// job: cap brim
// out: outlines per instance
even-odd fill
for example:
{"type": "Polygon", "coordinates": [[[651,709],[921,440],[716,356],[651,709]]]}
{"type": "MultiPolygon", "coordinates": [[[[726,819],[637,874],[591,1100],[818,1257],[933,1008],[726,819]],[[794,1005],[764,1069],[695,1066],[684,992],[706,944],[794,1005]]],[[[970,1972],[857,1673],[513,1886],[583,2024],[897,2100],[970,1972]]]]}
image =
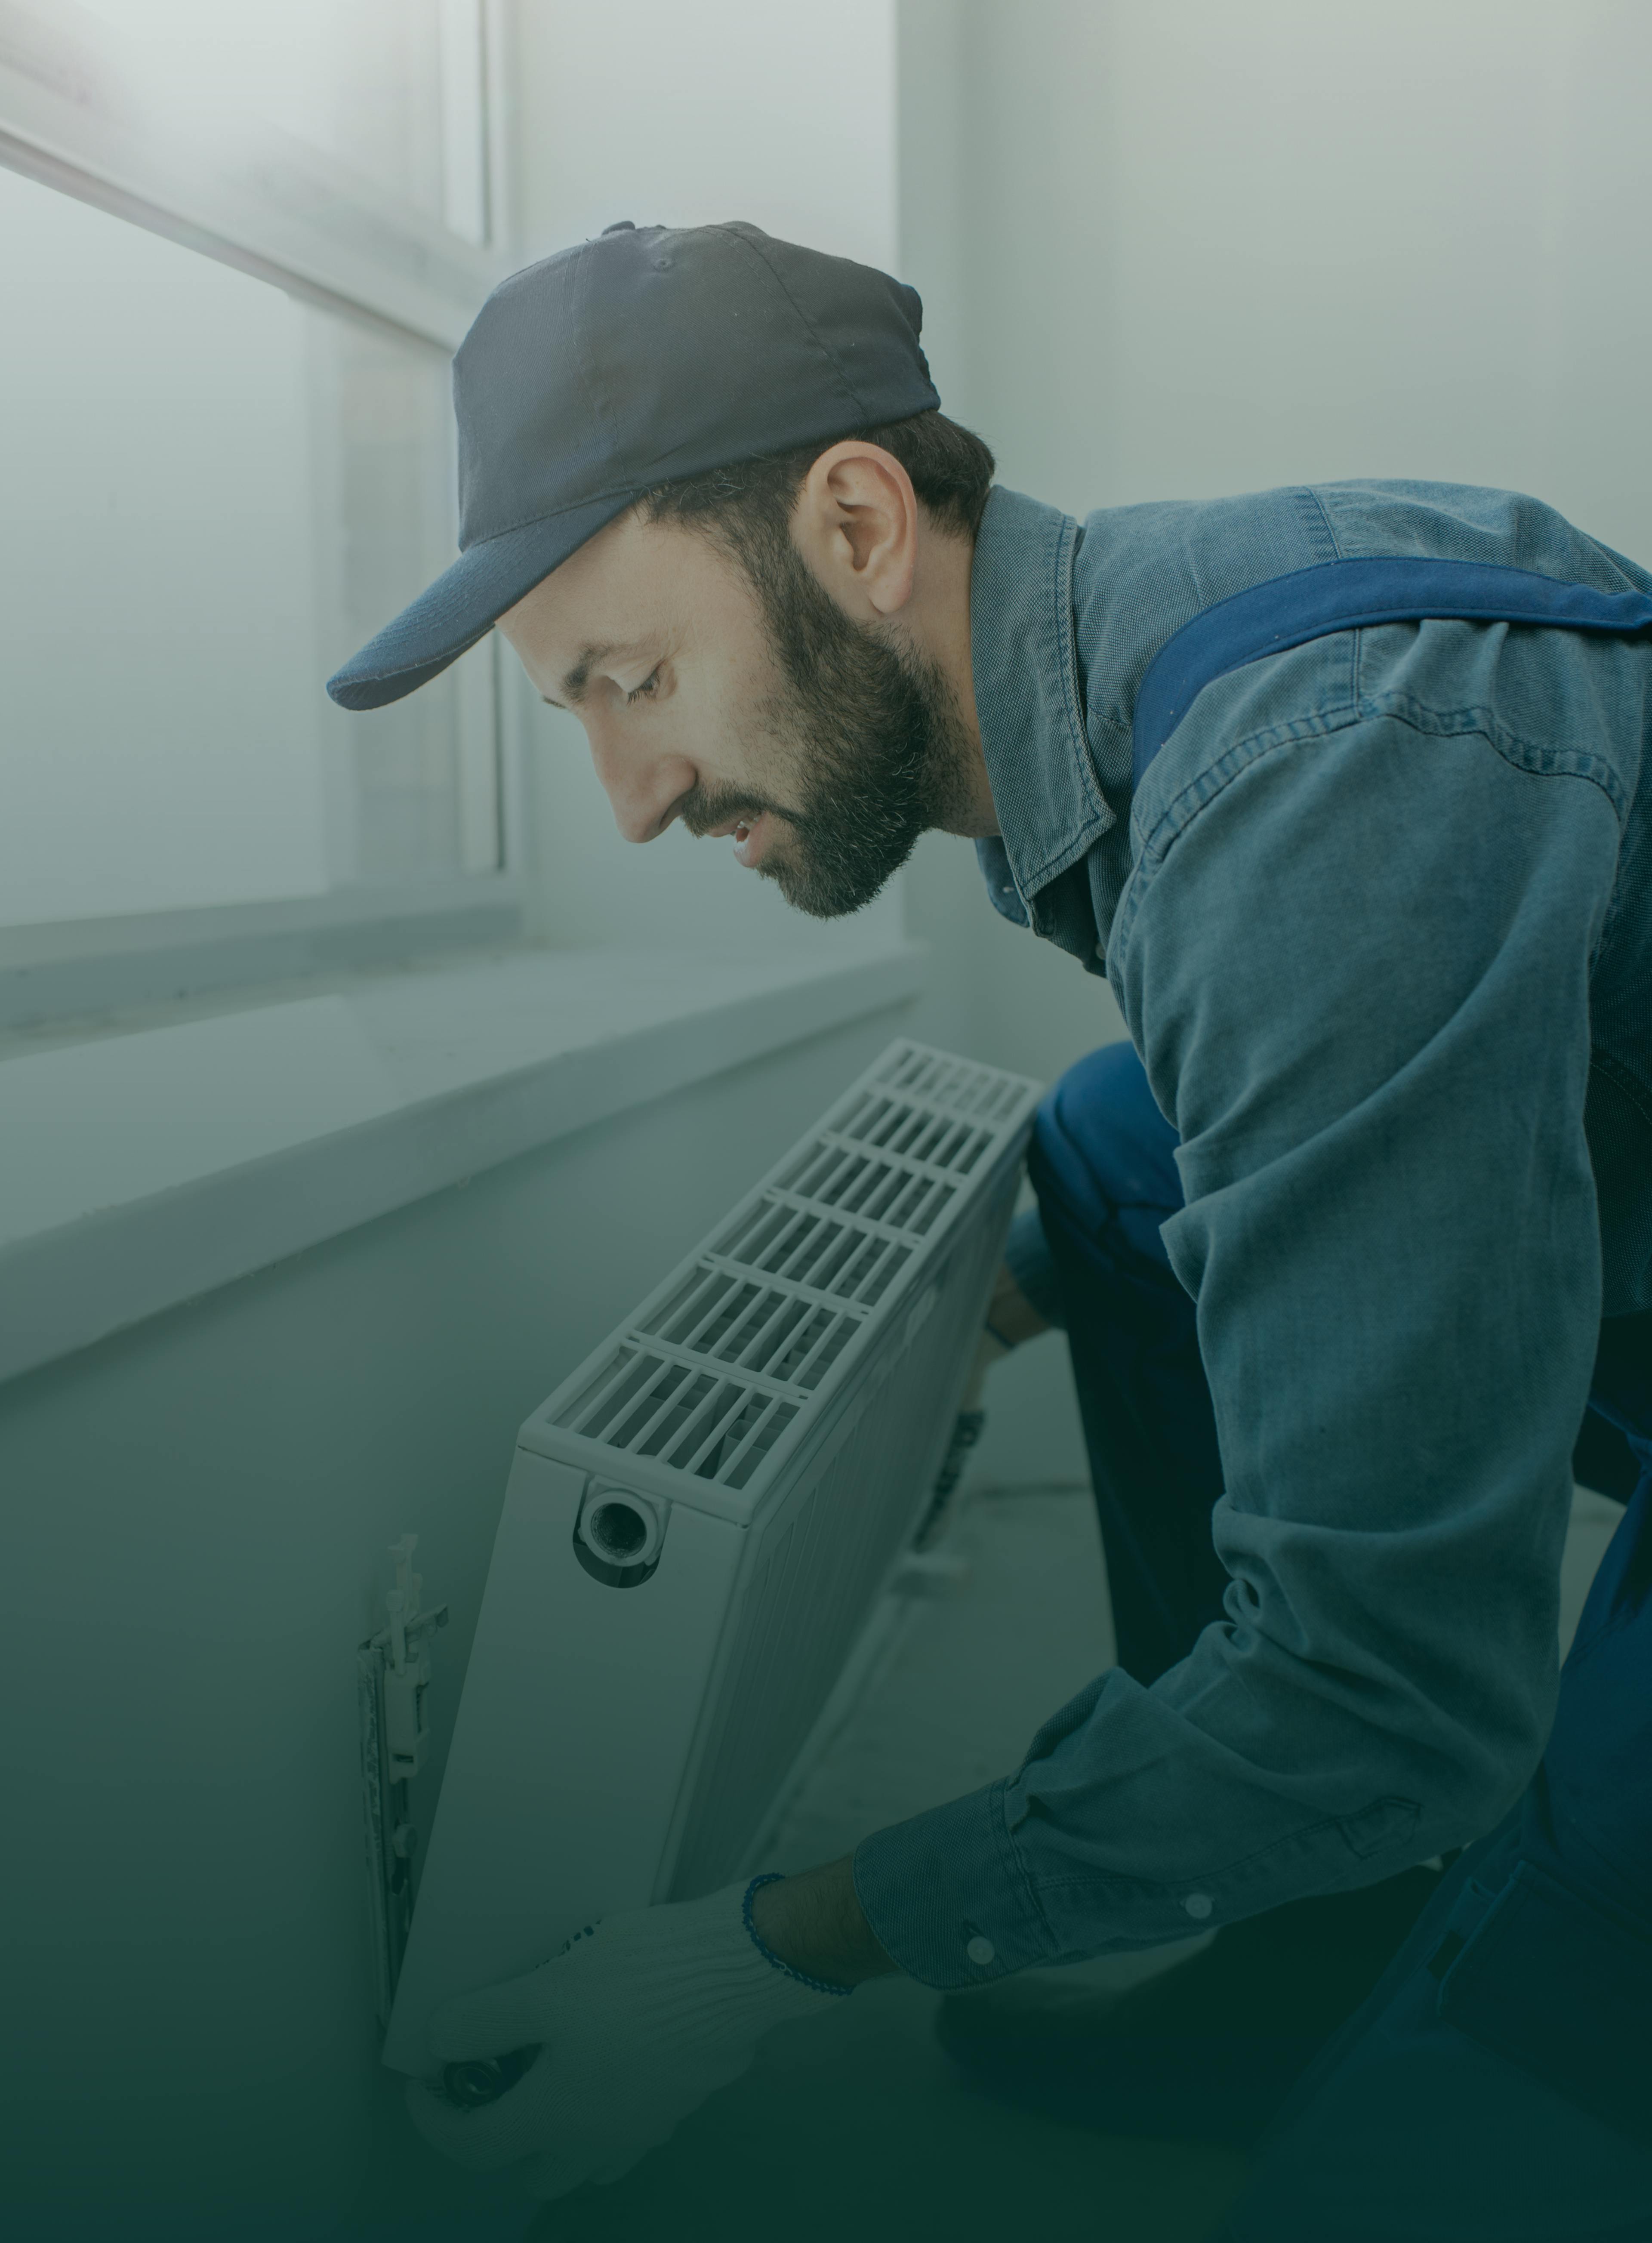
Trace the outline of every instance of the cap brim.
{"type": "Polygon", "coordinates": [[[332,701],[353,711],[373,709],[401,698],[434,677],[486,635],[498,619],[600,529],[626,510],[635,495],[614,493],[474,544],[326,682],[326,690],[332,701]]]}

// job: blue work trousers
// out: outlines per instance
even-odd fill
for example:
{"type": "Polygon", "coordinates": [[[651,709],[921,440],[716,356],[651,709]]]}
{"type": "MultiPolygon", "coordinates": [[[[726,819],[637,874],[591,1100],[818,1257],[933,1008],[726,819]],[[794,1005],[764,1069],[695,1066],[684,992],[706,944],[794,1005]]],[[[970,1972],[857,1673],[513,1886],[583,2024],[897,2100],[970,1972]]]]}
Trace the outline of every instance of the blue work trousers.
{"type": "MultiPolygon", "coordinates": [[[[1541,1767],[1505,1822],[1459,1856],[1377,1989],[1299,2083],[1226,2233],[1236,2243],[1620,2243],[1652,2239],[1652,1316],[1603,1323],[1595,1382],[1593,1448],[1628,1507],[1596,1579],[1561,1676],[1556,1715],[1541,1767]]],[[[1187,1654],[1202,1628],[1221,1616],[1225,1574],[1211,1543],[1210,1511],[1223,1485],[1220,1456],[1191,1301],[1171,1274],[1158,1229],[1182,1204],[1172,1131],[1156,1107],[1133,1047],[1122,1042],[1093,1054],[1062,1078],[1041,1108],[1030,1162],[1048,1263],[1024,1233],[1010,1259],[1037,1302],[1065,1322],[1103,1535],[1121,1666],[1145,1684],[1187,1654]]]]}

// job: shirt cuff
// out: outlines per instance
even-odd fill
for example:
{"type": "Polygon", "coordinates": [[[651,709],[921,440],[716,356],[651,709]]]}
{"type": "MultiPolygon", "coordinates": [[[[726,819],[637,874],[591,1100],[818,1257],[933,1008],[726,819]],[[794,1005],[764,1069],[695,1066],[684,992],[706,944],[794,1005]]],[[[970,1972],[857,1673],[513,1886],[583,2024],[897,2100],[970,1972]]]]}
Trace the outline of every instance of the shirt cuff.
{"type": "Polygon", "coordinates": [[[949,1991],[984,1984],[1055,1957],[1058,1950],[1039,1910],[1011,1840],[1004,1816],[1005,1782],[1002,1781],[863,1839],[853,1857],[854,1886],[866,1919],[885,1952],[908,1974],[933,1989],[949,1991]]]}

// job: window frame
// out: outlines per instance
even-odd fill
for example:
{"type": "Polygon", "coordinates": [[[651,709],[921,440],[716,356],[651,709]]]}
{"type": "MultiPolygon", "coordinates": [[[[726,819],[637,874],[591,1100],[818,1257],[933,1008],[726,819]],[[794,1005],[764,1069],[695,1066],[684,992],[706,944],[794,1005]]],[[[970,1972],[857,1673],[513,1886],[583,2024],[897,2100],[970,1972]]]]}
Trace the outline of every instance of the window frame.
{"type": "MultiPolygon", "coordinates": [[[[513,23],[509,0],[474,0],[483,48],[481,77],[487,241],[479,246],[389,196],[319,149],[255,117],[215,118],[211,133],[137,113],[127,91],[133,72],[122,70],[123,35],[60,0],[0,0],[0,165],[257,278],[327,312],[452,354],[487,293],[510,270],[508,99],[513,23]]],[[[501,865],[490,872],[444,873],[395,884],[348,883],[314,897],[0,927],[0,1029],[26,1027],[307,973],[405,959],[462,945],[507,941],[520,934],[524,913],[521,699],[508,675],[496,676],[501,865]]]]}

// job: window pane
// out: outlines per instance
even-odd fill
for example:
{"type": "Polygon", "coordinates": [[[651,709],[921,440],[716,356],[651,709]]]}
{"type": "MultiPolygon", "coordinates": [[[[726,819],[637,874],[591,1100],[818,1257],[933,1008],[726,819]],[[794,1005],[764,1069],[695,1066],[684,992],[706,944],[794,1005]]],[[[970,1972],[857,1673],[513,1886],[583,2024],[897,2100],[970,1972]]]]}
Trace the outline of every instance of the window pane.
{"type": "Polygon", "coordinates": [[[258,7],[212,0],[77,0],[81,10],[132,42],[126,74],[140,103],[146,83],[210,123],[219,108],[260,116],[354,170],[394,199],[476,242],[487,238],[483,152],[482,0],[269,0],[258,7]]]}
{"type": "Polygon", "coordinates": [[[322,679],[453,556],[447,365],[440,352],[315,311],[248,276],[0,170],[0,296],[8,347],[0,356],[0,659],[7,683],[0,739],[0,919],[9,924],[315,894],[337,885],[493,868],[499,861],[493,664],[488,642],[423,693],[369,717],[350,717],[326,701],[322,679]]]}

